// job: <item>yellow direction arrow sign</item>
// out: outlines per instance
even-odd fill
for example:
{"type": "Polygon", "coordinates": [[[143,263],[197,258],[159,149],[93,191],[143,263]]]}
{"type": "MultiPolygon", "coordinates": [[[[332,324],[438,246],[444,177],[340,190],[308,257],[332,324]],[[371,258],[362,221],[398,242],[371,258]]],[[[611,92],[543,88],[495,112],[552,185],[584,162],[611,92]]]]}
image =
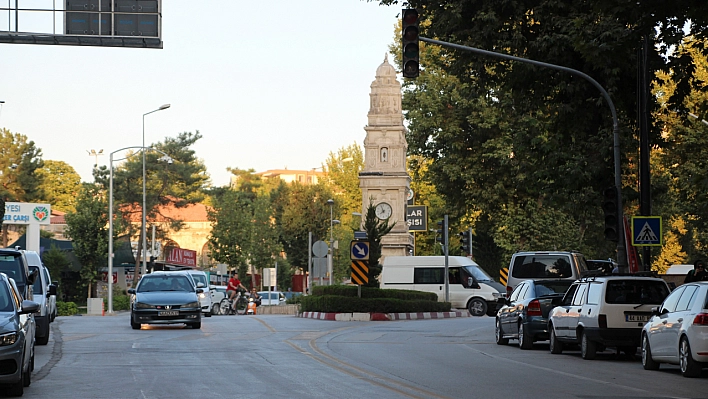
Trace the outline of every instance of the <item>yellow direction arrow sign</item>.
{"type": "Polygon", "coordinates": [[[351,267],[352,271],[351,272],[351,278],[352,282],[356,284],[361,285],[368,283],[368,262],[358,260],[354,260],[351,267]]]}

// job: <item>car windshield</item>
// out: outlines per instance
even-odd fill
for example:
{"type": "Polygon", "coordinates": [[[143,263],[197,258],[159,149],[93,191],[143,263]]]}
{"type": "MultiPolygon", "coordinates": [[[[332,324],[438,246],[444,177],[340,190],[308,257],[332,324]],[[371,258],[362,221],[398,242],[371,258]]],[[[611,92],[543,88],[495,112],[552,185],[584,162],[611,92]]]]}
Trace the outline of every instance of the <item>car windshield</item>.
{"type": "Polygon", "coordinates": [[[565,293],[572,284],[574,282],[571,280],[563,280],[561,281],[544,281],[535,283],[536,295],[540,296],[565,293]]]}
{"type": "Polygon", "coordinates": [[[4,273],[9,277],[14,279],[20,290],[23,288],[26,283],[26,277],[24,272],[23,274],[23,269],[20,258],[20,255],[15,256],[11,254],[6,255],[0,255],[0,272],[4,273]]]}
{"type": "MultiPolygon", "coordinates": [[[[35,279],[33,286],[33,294],[41,294],[45,291],[43,289],[42,278],[38,275],[35,279]]],[[[32,272],[36,269],[39,273],[38,268],[38,267],[34,266],[30,266],[29,268],[31,273],[32,272]]]]}
{"type": "Polygon", "coordinates": [[[11,300],[10,293],[7,286],[4,282],[0,282],[0,312],[10,312],[14,310],[12,304],[11,300]]]}
{"type": "MultiPolygon", "coordinates": [[[[572,270],[568,255],[543,254],[543,255],[536,254],[525,256],[518,256],[515,261],[512,270],[512,276],[516,278],[528,279],[541,278],[565,278],[572,277],[572,270]]],[[[586,267],[583,263],[583,268],[586,267]]]]}
{"type": "Polygon", "coordinates": [[[669,293],[668,289],[665,283],[661,281],[643,280],[613,280],[608,282],[606,292],[606,303],[611,304],[661,304],[669,293]]]}
{"type": "Polygon", "coordinates": [[[205,287],[208,286],[207,280],[205,275],[199,274],[192,274],[192,278],[194,279],[195,283],[196,284],[200,283],[204,284],[205,287]]]}
{"type": "Polygon", "coordinates": [[[489,281],[493,280],[491,278],[481,267],[477,266],[469,265],[471,266],[465,266],[464,269],[472,276],[478,281],[489,281]]]}
{"type": "Polygon", "coordinates": [[[189,279],[185,276],[144,276],[140,282],[138,287],[137,292],[147,292],[170,291],[188,291],[193,292],[194,288],[189,279]]]}

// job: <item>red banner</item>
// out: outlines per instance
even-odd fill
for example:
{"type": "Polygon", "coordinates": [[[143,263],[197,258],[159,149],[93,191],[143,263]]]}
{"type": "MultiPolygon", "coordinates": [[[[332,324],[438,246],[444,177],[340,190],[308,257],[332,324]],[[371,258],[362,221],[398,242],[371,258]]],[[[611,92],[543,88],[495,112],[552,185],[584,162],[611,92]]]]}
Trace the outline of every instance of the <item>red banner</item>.
{"type": "Polygon", "coordinates": [[[196,267],[196,251],[178,248],[172,248],[166,260],[166,264],[192,267],[196,267]]]}

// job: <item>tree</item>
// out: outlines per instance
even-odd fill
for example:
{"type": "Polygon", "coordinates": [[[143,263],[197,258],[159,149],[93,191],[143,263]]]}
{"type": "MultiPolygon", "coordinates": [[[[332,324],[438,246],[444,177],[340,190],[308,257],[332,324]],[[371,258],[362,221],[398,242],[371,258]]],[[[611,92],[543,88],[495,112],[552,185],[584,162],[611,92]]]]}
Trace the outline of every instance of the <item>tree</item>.
{"type": "Polygon", "coordinates": [[[93,291],[93,284],[97,278],[99,268],[107,262],[108,234],[106,226],[108,225],[108,209],[105,196],[98,186],[92,184],[84,183],[77,199],[76,212],[65,214],[67,226],[66,235],[73,240],[74,253],[82,265],[80,273],[82,284],[87,287],[87,297],[92,297],[93,291]]]}
{"type": "Polygon", "coordinates": [[[381,256],[381,239],[392,230],[396,223],[389,225],[389,219],[382,221],[376,216],[376,208],[373,199],[371,199],[366,211],[364,226],[369,244],[369,271],[367,287],[379,287],[378,277],[382,270],[382,266],[378,263],[381,256]]]}
{"type": "Polygon", "coordinates": [[[40,188],[42,200],[51,204],[53,209],[65,212],[75,212],[76,199],[81,187],[81,179],[72,166],[62,161],[45,160],[42,168],[37,169],[37,175],[41,182],[40,188]]]}
{"type": "Polygon", "coordinates": [[[71,266],[71,263],[63,252],[55,245],[51,245],[51,247],[46,251],[42,253],[42,262],[47,268],[54,281],[58,281],[59,283],[57,288],[58,292],[57,297],[62,298],[61,293],[63,289],[62,278],[63,273],[71,266]]]}

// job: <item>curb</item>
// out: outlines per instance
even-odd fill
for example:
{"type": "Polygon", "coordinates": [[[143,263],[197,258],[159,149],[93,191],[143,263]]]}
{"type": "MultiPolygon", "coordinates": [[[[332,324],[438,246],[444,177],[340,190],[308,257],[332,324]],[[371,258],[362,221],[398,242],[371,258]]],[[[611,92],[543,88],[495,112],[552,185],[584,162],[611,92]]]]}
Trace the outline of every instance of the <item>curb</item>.
{"type": "Polygon", "coordinates": [[[407,313],[338,313],[316,312],[303,312],[298,314],[297,317],[323,320],[340,321],[384,321],[407,320],[440,319],[466,317],[470,317],[468,312],[456,311],[452,312],[429,312],[407,313]]]}

